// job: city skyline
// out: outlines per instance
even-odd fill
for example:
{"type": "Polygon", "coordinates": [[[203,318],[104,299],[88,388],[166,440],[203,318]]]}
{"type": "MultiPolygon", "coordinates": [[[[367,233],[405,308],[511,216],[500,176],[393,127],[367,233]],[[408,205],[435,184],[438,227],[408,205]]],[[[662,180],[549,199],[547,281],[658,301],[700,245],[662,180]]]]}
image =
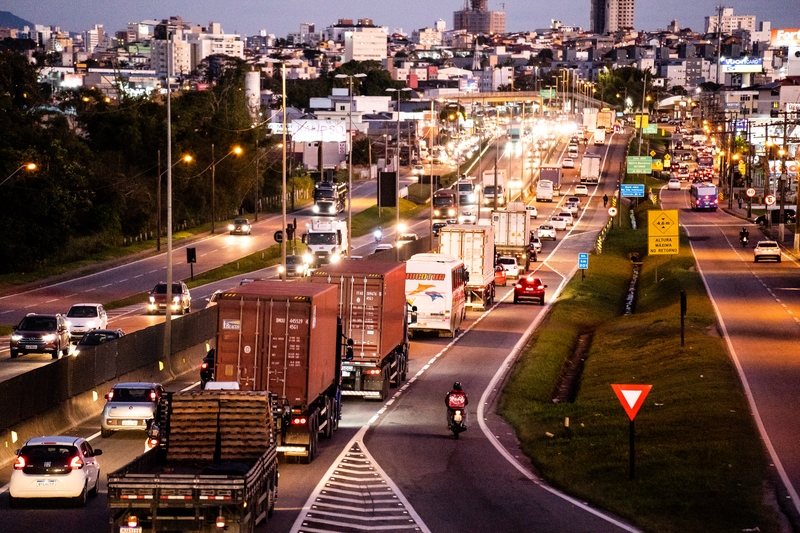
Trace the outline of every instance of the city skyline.
{"type": "MultiPolygon", "coordinates": [[[[204,0],[164,0],[160,2],[130,2],[113,6],[96,0],[75,0],[68,2],[57,0],[42,0],[35,2],[16,0],[0,0],[0,10],[10,12],[35,24],[60,27],[63,31],[78,32],[90,29],[96,24],[102,24],[105,30],[112,33],[124,29],[127,23],[154,19],[159,20],[178,15],[193,24],[205,26],[210,22],[219,22],[224,32],[249,36],[258,34],[262,29],[279,37],[298,32],[301,23],[314,23],[318,31],[343,19],[371,19],[376,25],[388,27],[390,31],[400,29],[409,35],[415,29],[433,26],[436,20],[443,19],[450,30],[453,26],[453,12],[464,8],[464,0],[451,0],[432,9],[430,3],[417,0],[395,3],[378,4],[364,0],[354,0],[345,4],[304,0],[271,0],[259,2],[255,0],[235,0],[226,4],[204,0]],[[279,18],[271,14],[277,10],[288,14],[279,18]],[[102,6],[110,7],[108,14],[101,11],[102,6]]],[[[496,1],[489,0],[488,10],[504,10],[507,14],[507,32],[529,31],[550,26],[551,19],[559,20],[564,24],[578,26],[589,32],[590,0],[564,0],[546,8],[540,7],[532,8],[530,3],[519,0],[496,1]]],[[[636,0],[634,22],[637,30],[650,31],[665,28],[676,18],[680,27],[702,32],[705,17],[714,13],[719,0],[677,0],[670,2],[666,14],[661,0],[636,0]]],[[[725,7],[733,7],[736,15],[756,15],[758,22],[770,21],[773,28],[800,27],[800,0],[737,0],[724,3],[725,7]]]]}

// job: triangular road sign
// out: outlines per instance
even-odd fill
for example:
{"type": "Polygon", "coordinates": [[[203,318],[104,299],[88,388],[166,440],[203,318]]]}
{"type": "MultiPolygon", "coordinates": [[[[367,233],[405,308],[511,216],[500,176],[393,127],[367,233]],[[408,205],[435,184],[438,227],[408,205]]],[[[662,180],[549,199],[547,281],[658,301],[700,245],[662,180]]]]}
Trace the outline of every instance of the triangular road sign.
{"type": "Polygon", "coordinates": [[[623,384],[611,384],[611,386],[629,417],[632,422],[634,420],[639,410],[653,385],[623,384]]]}

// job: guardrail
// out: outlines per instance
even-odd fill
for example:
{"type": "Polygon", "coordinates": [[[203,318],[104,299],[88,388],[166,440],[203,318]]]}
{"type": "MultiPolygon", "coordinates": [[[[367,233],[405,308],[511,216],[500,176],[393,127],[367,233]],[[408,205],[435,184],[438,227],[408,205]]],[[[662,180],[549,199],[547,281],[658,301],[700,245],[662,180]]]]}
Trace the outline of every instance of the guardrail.
{"type": "Polygon", "coordinates": [[[0,383],[0,403],[3,415],[0,427],[5,434],[14,427],[41,415],[85,393],[95,391],[101,398],[110,387],[123,376],[135,374],[152,377],[153,381],[166,381],[185,371],[186,361],[174,355],[203,343],[213,337],[216,326],[216,308],[210,308],[195,312],[172,321],[172,352],[169,357],[162,357],[164,342],[164,323],[134,332],[119,339],[84,350],[77,356],[68,356],[0,383]]]}

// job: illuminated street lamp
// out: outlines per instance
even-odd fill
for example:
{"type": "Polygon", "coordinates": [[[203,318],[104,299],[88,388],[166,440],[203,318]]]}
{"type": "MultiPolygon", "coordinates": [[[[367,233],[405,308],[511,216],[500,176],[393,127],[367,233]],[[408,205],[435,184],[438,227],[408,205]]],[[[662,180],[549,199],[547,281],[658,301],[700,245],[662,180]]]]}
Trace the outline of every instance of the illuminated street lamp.
{"type": "Polygon", "coordinates": [[[241,147],[236,146],[229,152],[219,160],[215,160],[214,149],[214,145],[212,142],[211,149],[212,161],[211,165],[212,189],[211,216],[211,234],[215,233],[215,209],[216,205],[215,198],[215,171],[216,165],[232,154],[240,155],[243,151],[241,147]]]}
{"type": "Polygon", "coordinates": [[[6,182],[19,172],[20,170],[27,169],[28,171],[32,171],[37,169],[37,165],[34,163],[27,163],[22,165],[13,172],[0,183],[0,186],[6,182]]]}
{"type": "MultiPolygon", "coordinates": [[[[162,212],[161,201],[161,182],[162,176],[168,172],[168,169],[161,173],[161,160],[160,156],[161,152],[159,149],[158,154],[158,168],[157,191],[158,191],[157,198],[157,226],[156,237],[157,251],[160,251],[161,247],[161,235],[162,223],[161,216],[162,212]]],[[[187,154],[173,164],[169,168],[170,170],[180,162],[190,163],[193,161],[193,157],[187,154]]]]}
{"type": "MultiPolygon", "coordinates": [[[[385,92],[395,92],[397,96],[397,150],[395,155],[396,159],[396,164],[394,168],[395,172],[396,192],[396,216],[395,237],[399,237],[398,229],[400,225],[400,187],[399,185],[400,173],[400,101],[401,91],[412,91],[411,88],[406,87],[401,89],[387,88],[385,92]]],[[[395,247],[398,261],[399,259],[399,248],[395,247]]]]}

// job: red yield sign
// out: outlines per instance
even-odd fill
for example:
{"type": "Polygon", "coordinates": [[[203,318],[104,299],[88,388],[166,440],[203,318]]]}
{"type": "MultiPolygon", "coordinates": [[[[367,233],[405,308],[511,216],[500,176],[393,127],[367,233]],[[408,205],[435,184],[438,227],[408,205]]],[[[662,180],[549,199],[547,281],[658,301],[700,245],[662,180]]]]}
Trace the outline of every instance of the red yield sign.
{"type": "Polygon", "coordinates": [[[611,386],[628,415],[630,420],[634,420],[639,410],[653,385],[629,384],[611,384],[611,386]]]}

